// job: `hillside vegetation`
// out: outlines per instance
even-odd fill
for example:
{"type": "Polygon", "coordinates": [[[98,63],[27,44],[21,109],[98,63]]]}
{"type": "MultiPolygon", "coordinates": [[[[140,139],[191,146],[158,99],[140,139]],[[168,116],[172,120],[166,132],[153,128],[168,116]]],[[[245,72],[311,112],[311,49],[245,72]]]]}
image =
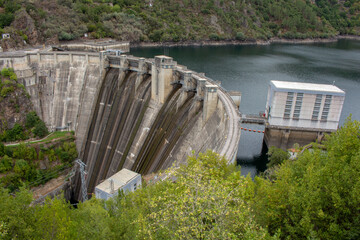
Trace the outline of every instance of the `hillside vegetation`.
{"type": "Polygon", "coordinates": [[[71,167],[73,161],[77,156],[77,151],[74,141],[75,139],[72,133],[62,134],[62,138],[58,132],[51,135],[58,136],[56,139],[47,138],[41,142],[26,144],[22,142],[25,140],[42,138],[48,134],[48,130],[45,124],[34,111],[30,100],[30,96],[27,92],[23,84],[18,81],[17,77],[12,68],[3,68],[0,73],[0,186],[4,187],[12,192],[18,189],[22,186],[33,187],[45,183],[49,180],[58,176],[65,170],[71,167]],[[9,142],[15,142],[16,140],[17,144],[9,144],[9,142]]]}
{"type": "Polygon", "coordinates": [[[92,39],[108,37],[135,42],[145,41],[154,42],[170,42],[212,40],[226,40],[253,41],[259,39],[265,40],[274,37],[294,39],[313,38],[326,38],[341,34],[360,35],[360,0],[240,0],[234,1],[224,0],[93,0],[0,0],[0,29],[2,33],[11,33],[11,39],[2,40],[3,49],[28,44],[55,43],[59,40],[72,40],[82,38],[86,32],[92,39]]]}
{"type": "Polygon", "coordinates": [[[172,176],[163,181],[148,184],[132,193],[122,194],[105,202],[94,198],[73,208],[62,198],[50,199],[43,205],[30,205],[32,199],[26,189],[16,193],[16,197],[9,195],[8,191],[0,188],[0,236],[4,239],[168,239],[332,239],[360,239],[360,233],[360,122],[348,120],[343,127],[326,139],[321,149],[314,142],[312,151],[306,150],[295,160],[284,160],[280,163],[274,164],[275,169],[271,177],[256,177],[254,182],[250,177],[241,176],[239,169],[227,165],[227,161],[217,154],[210,151],[197,157],[193,156],[189,157],[188,164],[168,171],[172,176]]]}

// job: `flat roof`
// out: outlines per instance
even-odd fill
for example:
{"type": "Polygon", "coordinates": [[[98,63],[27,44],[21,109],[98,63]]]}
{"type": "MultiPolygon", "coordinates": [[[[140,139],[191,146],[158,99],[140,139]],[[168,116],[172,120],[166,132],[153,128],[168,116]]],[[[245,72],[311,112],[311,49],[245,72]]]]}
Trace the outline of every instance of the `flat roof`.
{"type": "Polygon", "coordinates": [[[319,93],[323,92],[324,93],[329,93],[334,95],[338,95],[345,96],[345,92],[336,86],[335,85],[325,84],[306,83],[302,82],[293,82],[283,81],[271,80],[270,85],[275,89],[279,91],[291,90],[297,92],[319,93]]]}
{"type": "Polygon", "coordinates": [[[126,183],[130,181],[139,175],[141,175],[140,174],[124,168],[118,172],[107,179],[103,181],[103,182],[96,186],[96,188],[105,192],[110,193],[111,193],[111,180],[113,181],[114,185],[114,191],[116,192],[119,188],[123,187],[126,183]]]}

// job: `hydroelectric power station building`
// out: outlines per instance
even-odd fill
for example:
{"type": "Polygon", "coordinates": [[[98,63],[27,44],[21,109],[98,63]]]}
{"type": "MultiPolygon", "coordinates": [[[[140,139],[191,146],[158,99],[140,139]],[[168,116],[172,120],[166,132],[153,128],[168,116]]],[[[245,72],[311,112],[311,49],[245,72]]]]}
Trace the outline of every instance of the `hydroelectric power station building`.
{"type": "Polygon", "coordinates": [[[333,132],[337,130],[342,109],[345,97],[345,92],[334,85],[293,82],[280,81],[271,81],[268,90],[268,94],[265,114],[268,121],[264,138],[268,147],[273,146],[279,147],[283,149],[291,148],[296,143],[303,145],[307,144],[310,142],[323,139],[324,133],[333,132]]]}
{"type": "Polygon", "coordinates": [[[125,168],[124,168],[118,172],[102,182],[95,187],[95,192],[96,198],[102,199],[106,200],[115,196],[118,195],[119,191],[121,190],[125,192],[132,192],[139,188],[141,185],[141,175],[125,168]]]}

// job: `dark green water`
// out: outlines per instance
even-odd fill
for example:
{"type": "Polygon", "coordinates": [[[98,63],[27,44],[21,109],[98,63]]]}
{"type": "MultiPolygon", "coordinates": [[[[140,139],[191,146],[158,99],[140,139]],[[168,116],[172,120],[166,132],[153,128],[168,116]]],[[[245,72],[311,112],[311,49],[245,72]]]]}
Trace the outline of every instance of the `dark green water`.
{"type": "MultiPolygon", "coordinates": [[[[225,89],[238,91],[242,92],[242,100],[240,108],[241,113],[256,114],[265,109],[267,90],[270,80],[296,81],[301,82],[334,84],[346,92],[346,96],[340,122],[341,125],[351,113],[353,119],[360,120],[360,41],[342,40],[332,43],[294,45],[290,44],[275,44],[263,46],[231,46],[209,47],[174,47],[136,48],[131,50],[131,54],[135,56],[151,58],[157,55],[167,55],[173,57],[175,61],[197,72],[204,72],[208,77],[221,82],[225,89]]],[[[242,166],[243,175],[249,173],[253,175],[265,169],[266,157],[261,153],[262,147],[262,134],[243,131],[239,145],[238,161],[242,166]]],[[[255,125],[246,125],[245,127],[262,131],[263,127],[255,125]]]]}

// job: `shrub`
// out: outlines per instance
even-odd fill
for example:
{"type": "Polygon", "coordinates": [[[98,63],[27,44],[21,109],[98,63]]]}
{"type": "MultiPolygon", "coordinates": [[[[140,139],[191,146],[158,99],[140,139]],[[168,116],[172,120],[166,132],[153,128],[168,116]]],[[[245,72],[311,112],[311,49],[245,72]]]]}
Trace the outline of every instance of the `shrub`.
{"type": "Polygon", "coordinates": [[[35,127],[33,131],[33,133],[36,135],[34,136],[44,137],[48,134],[48,130],[44,122],[43,121],[39,121],[35,126],[35,127]]]}
{"type": "Polygon", "coordinates": [[[218,41],[222,39],[221,38],[218,34],[214,33],[213,33],[209,35],[209,39],[214,41],[218,41]]]}
{"type": "Polygon", "coordinates": [[[14,19],[14,15],[11,13],[3,13],[5,14],[0,14],[0,27],[3,28],[10,25],[14,19]]]}
{"type": "Polygon", "coordinates": [[[67,41],[75,39],[73,38],[75,37],[71,34],[63,31],[59,34],[58,39],[61,40],[65,40],[67,41]]]}
{"type": "Polygon", "coordinates": [[[22,175],[26,175],[29,170],[30,170],[30,167],[26,160],[21,159],[17,159],[19,160],[16,160],[14,168],[14,172],[19,174],[22,175]]]}
{"type": "Polygon", "coordinates": [[[6,155],[0,160],[0,173],[6,172],[12,169],[12,159],[6,155]]]}
{"type": "Polygon", "coordinates": [[[13,92],[14,91],[14,87],[10,86],[11,87],[4,87],[1,89],[0,96],[4,98],[8,96],[8,94],[13,92]]]}
{"type": "Polygon", "coordinates": [[[159,29],[154,31],[150,34],[149,38],[151,38],[149,39],[155,42],[159,42],[161,39],[163,34],[163,30],[161,29],[159,29]]]}
{"type": "Polygon", "coordinates": [[[6,132],[6,140],[9,141],[14,141],[22,139],[25,139],[25,137],[24,133],[23,128],[20,124],[16,123],[15,123],[14,127],[6,132]]]}
{"type": "Polygon", "coordinates": [[[0,157],[4,156],[5,154],[5,148],[4,144],[0,142],[0,157]]]}
{"type": "Polygon", "coordinates": [[[244,41],[246,39],[244,34],[241,32],[237,32],[236,37],[237,40],[244,41]]]}
{"type": "Polygon", "coordinates": [[[11,68],[3,68],[1,71],[1,75],[4,77],[10,77],[13,72],[14,74],[14,70],[11,68]]]}
{"type": "Polygon", "coordinates": [[[29,112],[26,116],[26,122],[25,124],[26,128],[31,128],[35,126],[39,121],[41,121],[39,117],[37,115],[35,111],[33,111],[29,112]]]}

